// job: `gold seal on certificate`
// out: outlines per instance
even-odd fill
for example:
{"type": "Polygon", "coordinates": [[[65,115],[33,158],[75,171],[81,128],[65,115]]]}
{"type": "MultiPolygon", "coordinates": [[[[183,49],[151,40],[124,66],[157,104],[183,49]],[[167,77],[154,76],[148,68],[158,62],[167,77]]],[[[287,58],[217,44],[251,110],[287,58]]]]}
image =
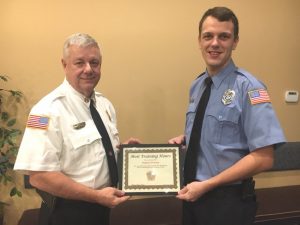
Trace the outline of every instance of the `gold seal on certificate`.
{"type": "Polygon", "coordinates": [[[181,187],[181,171],[180,148],[178,145],[164,144],[143,144],[139,145],[121,145],[118,161],[119,175],[119,186],[121,190],[130,195],[167,194],[177,194],[181,187]]]}

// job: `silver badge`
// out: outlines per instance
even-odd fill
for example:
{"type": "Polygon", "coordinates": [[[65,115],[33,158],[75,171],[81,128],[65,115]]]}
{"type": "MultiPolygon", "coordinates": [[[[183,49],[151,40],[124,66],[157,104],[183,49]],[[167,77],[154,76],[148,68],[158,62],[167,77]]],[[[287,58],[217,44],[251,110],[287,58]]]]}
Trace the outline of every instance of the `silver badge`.
{"type": "Polygon", "coordinates": [[[222,99],[223,104],[226,105],[231,104],[231,103],[233,100],[235,96],[235,91],[230,89],[229,89],[225,91],[223,96],[222,99]]]}

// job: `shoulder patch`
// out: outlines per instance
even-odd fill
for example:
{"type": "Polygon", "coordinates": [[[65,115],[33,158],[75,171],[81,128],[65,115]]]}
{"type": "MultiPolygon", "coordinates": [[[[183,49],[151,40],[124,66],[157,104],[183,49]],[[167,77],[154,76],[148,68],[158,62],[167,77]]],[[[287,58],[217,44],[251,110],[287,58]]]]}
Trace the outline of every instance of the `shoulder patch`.
{"type": "Polygon", "coordinates": [[[26,126],[31,128],[35,128],[47,130],[49,123],[49,117],[37,115],[29,115],[28,122],[27,120],[27,124],[26,126]]]}
{"type": "Polygon", "coordinates": [[[257,89],[255,90],[249,91],[248,93],[249,99],[251,104],[253,105],[261,103],[264,103],[271,102],[270,98],[268,94],[267,90],[263,89],[257,89]]]}

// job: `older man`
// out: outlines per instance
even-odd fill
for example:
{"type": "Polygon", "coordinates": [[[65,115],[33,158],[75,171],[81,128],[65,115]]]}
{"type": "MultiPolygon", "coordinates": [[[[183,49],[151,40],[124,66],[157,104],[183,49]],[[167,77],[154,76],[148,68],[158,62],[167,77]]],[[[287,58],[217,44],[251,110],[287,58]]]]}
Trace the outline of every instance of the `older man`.
{"type": "MultiPolygon", "coordinates": [[[[19,151],[14,169],[26,171],[30,176],[30,183],[39,190],[43,198],[40,216],[40,224],[55,225],[109,225],[109,209],[127,200],[129,196],[124,196],[124,192],[115,188],[118,181],[115,158],[119,141],[118,131],[116,125],[116,116],[114,108],[110,101],[101,94],[93,90],[101,78],[101,52],[97,43],[90,35],[78,33],[70,36],[64,43],[62,63],[66,75],[64,82],[57,88],[38,102],[32,109],[29,116],[25,133],[19,151]]],[[[129,139],[130,144],[138,142],[134,139],[129,139]]]]}

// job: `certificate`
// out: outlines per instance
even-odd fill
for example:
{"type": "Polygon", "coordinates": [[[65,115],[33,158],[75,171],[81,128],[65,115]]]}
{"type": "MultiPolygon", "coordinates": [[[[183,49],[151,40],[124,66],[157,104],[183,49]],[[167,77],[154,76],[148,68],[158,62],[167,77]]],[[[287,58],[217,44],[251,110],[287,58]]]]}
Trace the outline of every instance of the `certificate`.
{"type": "Polygon", "coordinates": [[[120,152],[118,159],[119,179],[119,188],[127,194],[129,195],[168,194],[172,195],[177,194],[181,187],[181,166],[180,147],[179,145],[163,144],[143,144],[139,145],[121,145],[120,152]]]}

